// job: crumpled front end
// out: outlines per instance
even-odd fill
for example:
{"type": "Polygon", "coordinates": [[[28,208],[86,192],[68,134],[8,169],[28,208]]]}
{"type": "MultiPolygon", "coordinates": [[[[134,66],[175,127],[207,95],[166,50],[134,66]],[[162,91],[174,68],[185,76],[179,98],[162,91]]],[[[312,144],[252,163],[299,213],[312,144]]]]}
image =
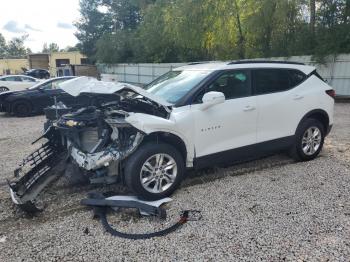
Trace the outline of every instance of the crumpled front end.
{"type": "MultiPolygon", "coordinates": [[[[115,101],[82,108],[74,112],[67,113],[62,111],[57,105],[49,108],[45,111],[48,119],[44,126],[45,133],[40,139],[48,140],[40,148],[27,157],[15,172],[16,180],[9,182],[12,201],[28,211],[38,211],[35,202],[36,198],[43,190],[48,185],[63,174],[73,178],[82,177],[84,181],[92,183],[110,184],[120,181],[123,161],[138,148],[146,134],[138,129],[126,120],[132,113],[141,113],[165,119],[169,117],[171,109],[167,106],[154,101],[147,96],[143,96],[130,87],[113,89],[119,93],[109,93],[110,98],[116,97],[115,101]]],[[[93,81],[92,86],[97,85],[93,81]]]]}
{"type": "MultiPolygon", "coordinates": [[[[68,153],[74,163],[87,172],[94,173],[99,172],[103,169],[108,169],[111,164],[118,166],[120,162],[133,152],[142,141],[144,135],[138,130],[126,122],[125,117],[129,114],[126,112],[109,108],[104,110],[100,110],[94,107],[89,107],[78,111],[72,114],[68,114],[61,117],[57,124],[56,128],[60,131],[64,138],[68,153]]],[[[116,174],[119,169],[115,169],[113,173],[116,174]]]]}
{"type": "Polygon", "coordinates": [[[44,135],[36,141],[43,139],[47,140],[42,146],[24,159],[20,165],[15,171],[15,179],[9,183],[12,201],[26,211],[35,212],[39,210],[35,203],[37,197],[45,187],[62,175],[69,164],[77,166],[74,170],[80,172],[67,174],[71,176],[83,176],[92,183],[98,183],[109,184],[117,182],[119,178],[121,161],[128,157],[140,144],[144,136],[144,134],[126,122],[125,119],[127,112],[108,108],[104,110],[100,110],[95,107],[89,107],[80,109],[76,112],[63,115],[58,121],[53,121],[49,120],[45,125],[47,129],[44,135]]]}

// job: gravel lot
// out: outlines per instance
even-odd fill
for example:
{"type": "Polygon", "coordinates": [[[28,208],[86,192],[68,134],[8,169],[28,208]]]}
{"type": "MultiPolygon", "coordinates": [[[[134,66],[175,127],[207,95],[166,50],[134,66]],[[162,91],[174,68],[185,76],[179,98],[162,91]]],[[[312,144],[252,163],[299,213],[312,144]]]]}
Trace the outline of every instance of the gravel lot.
{"type": "MultiPolygon", "coordinates": [[[[13,207],[4,183],[5,178],[11,177],[12,171],[21,158],[31,151],[36,146],[30,146],[30,142],[40,135],[44,118],[40,116],[29,118],[14,118],[0,114],[0,261],[125,261],[145,260],[149,261],[202,260],[247,260],[252,261],[263,260],[274,261],[278,260],[321,261],[349,261],[350,253],[350,104],[336,104],[335,123],[332,133],[327,139],[321,156],[312,162],[296,163],[284,155],[278,155],[226,168],[207,170],[191,174],[174,196],[174,201],[167,205],[168,218],[164,223],[152,218],[140,219],[136,216],[125,216],[117,215],[114,219],[120,229],[131,232],[151,231],[170,224],[177,219],[180,210],[189,208],[202,210],[203,220],[196,222],[190,222],[177,231],[164,237],[137,241],[115,238],[104,232],[99,222],[92,219],[92,212],[78,205],[79,201],[94,187],[67,188],[57,185],[44,194],[49,204],[45,212],[31,219],[13,207]],[[87,227],[89,234],[84,233],[87,227]]],[[[113,190],[123,190],[116,185],[113,190]]]]}

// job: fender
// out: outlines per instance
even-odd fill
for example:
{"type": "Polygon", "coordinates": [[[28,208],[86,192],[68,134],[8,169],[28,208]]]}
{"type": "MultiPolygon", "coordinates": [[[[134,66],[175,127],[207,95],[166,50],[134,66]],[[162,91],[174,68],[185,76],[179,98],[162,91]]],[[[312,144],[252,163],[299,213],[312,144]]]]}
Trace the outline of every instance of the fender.
{"type": "Polygon", "coordinates": [[[325,125],[325,131],[327,134],[329,127],[329,118],[328,114],[325,110],[321,109],[314,109],[305,114],[301,120],[300,121],[294,133],[296,133],[296,132],[300,125],[305,119],[310,118],[310,116],[314,115],[318,115],[322,117],[322,119],[318,119],[325,125]]]}
{"type": "Polygon", "coordinates": [[[172,134],[180,138],[184,143],[186,147],[187,154],[186,165],[188,167],[192,167],[193,165],[194,151],[194,147],[182,133],[175,121],[168,119],[166,119],[152,115],[140,113],[130,113],[130,115],[124,120],[139,130],[147,134],[148,135],[152,133],[159,132],[164,132],[172,134]]]}

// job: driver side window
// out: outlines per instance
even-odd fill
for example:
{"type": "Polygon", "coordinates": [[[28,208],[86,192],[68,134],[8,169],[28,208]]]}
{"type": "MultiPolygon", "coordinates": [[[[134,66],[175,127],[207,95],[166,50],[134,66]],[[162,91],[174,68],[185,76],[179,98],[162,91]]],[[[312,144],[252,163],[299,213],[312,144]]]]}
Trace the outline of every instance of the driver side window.
{"type": "Polygon", "coordinates": [[[251,94],[250,76],[249,71],[245,70],[235,70],[233,71],[227,71],[219,76],[218,78],[203,90],[195,100],[195,102],[200,103],[202,102],[202,98],[204,94],[211,91],[222,92],[225,96],[226,100],[231,99],[250,96],[251,94]]]}

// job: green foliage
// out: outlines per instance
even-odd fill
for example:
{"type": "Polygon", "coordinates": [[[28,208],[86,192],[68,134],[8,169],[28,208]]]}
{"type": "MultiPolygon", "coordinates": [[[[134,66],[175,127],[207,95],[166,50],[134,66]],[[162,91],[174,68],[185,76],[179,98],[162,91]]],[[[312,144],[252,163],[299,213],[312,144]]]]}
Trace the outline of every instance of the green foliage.
{"type": "Polygon", "coordinates": [[[7,53],[7,46],[6,41],[2,34],[0,32],[0,58],[5,57],[7,53]]]}
{"type": "Polygon", "coordinates": [[[59,48],[58,44],[54,43],[50,43],[49,45],[46,43],[44,43],[42,51],[44,53],[59,52],[60,49],[59,48]]]}
{"type": "Polygon", "coordinates": [[[6,42],[3,36],[0,33],[0,57],[13,58],[17,58],[24,57],[32,51],[30,49],[25,47],[23,42],[27,39],[28,35],[24,35],[20,37],[15,37],[10,40],[11,41],[6,42]]]}
{"type": "Polygon", "coordinates": [[[81,17],[79,21],[75,25],[79,31],[75,35],[80,42],[80,50],[85,54],[89,56],[93,62],[95,58],[96,48],[96,42],[102,37],[105,32],[110,32],[113,26],[110,13],[105,14],[97,8],[104,5],[102,0],[80,0],[80,9],[81,17]]]}
{"type": "Polygon", "coordinates": [[[79,44],[82,51],[94,60],[107,63],[136,62],[171,62],[217,60],[228,60],[261,57],[301,55],[312,55],[321,61],[323,57],[332,54],[350,52],[350,0],[172,0],[80,0],[82,19],[77,23],[79,44]]]}

